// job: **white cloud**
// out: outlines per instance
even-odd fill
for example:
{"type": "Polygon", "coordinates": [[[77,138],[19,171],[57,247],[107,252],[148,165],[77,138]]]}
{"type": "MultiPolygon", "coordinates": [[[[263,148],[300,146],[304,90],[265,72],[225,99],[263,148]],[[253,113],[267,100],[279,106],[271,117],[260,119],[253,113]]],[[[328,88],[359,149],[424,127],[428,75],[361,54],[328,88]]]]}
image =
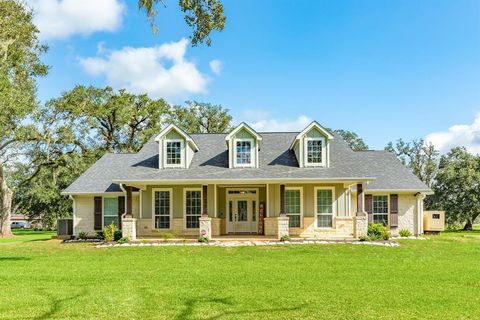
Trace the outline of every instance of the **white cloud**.
{"type": "Polygon", "coordinates": [[[221,61],[216,59],[215,59],[211,61],[210,61],[209,65],[212,72],[217,75],[220,75],[223,66],[221,61]]]}
{"type": "Polygon", "coordinates": [[[473,124],[460,124],[452,126],[446,131],[432,133],[426,136],[425,140],[432,143],[441,153],[447,153],[452,147],[463,146],[471,153],[476,154],[480,154],[480,113],[478,113],[475,118],[473,124]]]}
{"type": "Polygon", "coordinates": [[[281,119],[263,119],[257,120],[251,124],[252,128],[258,131],[268,132],[285,131],[301,131],[312,122],[312,119],[304,115],[302,115],[295,119],[289,119],[285,118],[281,119]]]}
{"type": "Polygon", "coordinates": [[[89,34],[100,31],[115,31],[121,26],[123,15],[125,11],[125,6],[123,1],[117,0],[27,0],[26,4],[34,10],[34,22],[40,30],[40,37],[45,40],[50,39],[64,39],[72,35],[77,34],[89,35],[89,34]]]}
{"type": "Polygon", "coordinates": [[[80,63],[88,74],[99,76],[105,76],[108,84],[117,89],[123,88],[135,93],[147,93],[153,97],[170,99],[184,97],[189,94],[205,93],[208,80],[196,67],[194,63],[185,58],[188,42],[187,38],[176,42],[166,43],[159,46],[142,48],[125,47],[119,50],[112,50],[104,57],[94,57],[80,58],[80,63]]]}

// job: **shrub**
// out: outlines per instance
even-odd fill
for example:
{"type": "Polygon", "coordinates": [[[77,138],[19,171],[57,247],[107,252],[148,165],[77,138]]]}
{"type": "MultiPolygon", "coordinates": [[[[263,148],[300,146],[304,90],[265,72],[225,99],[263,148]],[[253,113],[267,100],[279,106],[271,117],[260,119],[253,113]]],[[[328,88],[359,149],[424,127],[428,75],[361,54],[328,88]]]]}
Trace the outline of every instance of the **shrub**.
{"type": "Polygon", "coordinates": [[[164,241],[166,241],[170,240],[174,238],[174,235],[171,233],[165,233],[163,236],[164,241]]]}
{"type": "Polygon", "coordinates": [[[201,236],[201,237],[198,238],[199,243],[200,242],[207,243],[209,242],[209,239],[206,237],[201,236]]]}
{"type": "Polygon", "coordinates": [[[80,230],[78,237],[78,238],[82,240],[86,240],[87,238],[87,234],[88,236],[87,232],[81,231],[80,230]]]}
{"type": "Polygon", "coordinates": [[[284,242],[286,241],[290,241],[291,239],[289,235],[283,235],[280,239],[280,241],[284,242]]]}
{"type": "Polygon", "coordinates": [[[386,227],[381,224],[369,224],[368,226],[368,230],[367,234],[369,238],[373,241],[381,239],[386,240],[390,239],[390,234],[386,227]]]}
{"type": "Polygon", "coordinates": [[[117,241],[121,239],[122,237],[122,231],[120,230],[115,230],[114,233],[114,241],[117,241]]]}
{"type": "Polygon", "coordinates": [[[408,237],[412,235],[410,231],[407,229],[402,229],[399,231],[399,235],[402,237],[408,237]]]}
{"type": "Polygon", "coordinates": [[[111,224],[104,228],[103,231],[104,240],[107,242],[113,242],[115,238],[115,235],[116,227],[112,222],[111,224]]]}
{"type": "Polygon", "coordinates": [[[104,235],[103,231],[97,231],[96,233],[96,237],[97,239],[104,240],[104,235]]]}
{"type": "Polygon", "coordinates": [[[124,237],[120,238],[117,242],[121,244],[124,243],[129,243],[130,241],[128,237],[124,237]]]}
{"type": "Polygon", "coordinates": [[[359,239],[359,241],[363,241],[361,242],[365,241],[369,241],[370,240],[368,236],[360,236],[359,239]]]}

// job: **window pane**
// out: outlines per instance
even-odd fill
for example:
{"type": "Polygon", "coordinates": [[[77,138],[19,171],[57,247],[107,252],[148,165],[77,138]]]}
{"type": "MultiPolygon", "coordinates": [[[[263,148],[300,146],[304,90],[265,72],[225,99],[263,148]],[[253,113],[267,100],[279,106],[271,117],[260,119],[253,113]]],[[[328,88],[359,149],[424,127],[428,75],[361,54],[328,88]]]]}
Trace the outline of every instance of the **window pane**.
{"type": "Polygon", "coordinates": [[[387,214],[388,212],[388,196],[384,195],[386,196],[373,196],[373,213],[378,213],[387,214]]]}
{"type": "Polygon", "coordinates": [[[321,163],[322,161],[322,141],[320,140],[308,140],[307,143],[307,159],[308,163],[321,163]]]}
{"type": "Polygon", "coordinates": [[[299,228],[300,226],[300,214],[287,214],[287,215],[289,218],[289,227],[294,228],[299,228]]]}
{"type": "Polygon", "coordinates": [[[319,189],[321,190],[317,190],[317,213],[324,214],[329,214],[333,213],[333,194],[332,190],[326,190],[319,189]]]}
{"type": "Polygon", "coordinates": [[[170,191],[155,191],[154,207],[155,223],[155,228],[160,229],[170,229],[170,191]]]}
{"type": "Polygon", "coordinates": [[[172,141],[166,143],[166,149],[167,164],[181,164],[181,142],[179,141],[172,141]]]}
{"type": "Polygon", "coordinates": [[[237,221],[248,221],[248,212],[247,207],[248,201],[242,200],[241,201],[237,201],[237,221]]]}
{"type": "Polygon", "coordinates": [[[198,220],[201,215],[202,207],[202,192],[198,190],[189,190],[191,191],[186,191],[185,196],[186,196],[185,200],[186,226],[188,228],[199,228],[199,220],[198,220]]]}
{"type": "Polygon", "coordinates": [[[317,215],[317,227],[322,228],[332,228],[332,215],[317,215]]]}
{"type": "Polygon", "coordinates": [[[236,160],[237,164],[251,164],[251,141],[237,141],[236,146],[236,160]]]}
{"type": "Polygon", "coordinates": [[[373,217],[373,222],[376,224],[382,224],[386,226],[388,225],[388,214],[374,214],[373,217]]]}
{"type": "Polygon", "coordinates": [[[104,226],[107,226],[111,224],[111,223],[115,223],[114,224],[118,229],[119,227],[118,220],[118,216],[116,217],[112,217],[104,216],[104,226]]]}
{"type": "Polygon", "coordinates": [[[104,216],[107,216],[114,217],[118,216],[118,198],[104,198],[104,216]]]}

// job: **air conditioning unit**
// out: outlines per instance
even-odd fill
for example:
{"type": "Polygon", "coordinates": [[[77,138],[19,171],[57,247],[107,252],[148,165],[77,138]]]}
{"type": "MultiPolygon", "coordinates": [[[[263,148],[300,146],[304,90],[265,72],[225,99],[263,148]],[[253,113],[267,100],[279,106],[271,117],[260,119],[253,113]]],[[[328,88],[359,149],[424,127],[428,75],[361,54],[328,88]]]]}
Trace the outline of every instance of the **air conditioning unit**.
{"type": "Polygon", "coordinates": [[[437,233],[443,231],[444,231],[445,223],[445,211],[424,211],[423,216],[424,232],[429,233],[437,233]]]}
{"type": "Polygon", "coordinates": [[[73,235],[73,219],[69,218],[64,218],[60,219],[57,219],[57,237],[61,239],[70,239],[73,235]]]}

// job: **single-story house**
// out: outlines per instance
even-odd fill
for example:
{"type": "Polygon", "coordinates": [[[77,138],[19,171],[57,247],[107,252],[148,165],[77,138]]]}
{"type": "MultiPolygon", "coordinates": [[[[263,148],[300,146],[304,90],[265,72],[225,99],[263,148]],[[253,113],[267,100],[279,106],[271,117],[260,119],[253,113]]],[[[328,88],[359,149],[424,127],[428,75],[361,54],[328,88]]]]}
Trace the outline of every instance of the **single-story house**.
{"type": "Polygon", "coordinates": [[[381,223],[389,227],[394,236],[403,228],[416,235],[423,233],[423,199],[431,190],[388,151],[353,151],[340,136],[330,132],[314,121],[301,132],[257,132],[244,122],[227,134],[190,134],[174,125],[169,125],[134,154],[107,153],[62,193],[73,198],[74,235],[82,231],[92,233],[114,222],[129,237],[161,237],[167,233],[183,237],[192,236],[218,237],[235,234],[280,237],[284,236],[309,238],[352,239],[365,235],[368,223],[381,223]]]}

